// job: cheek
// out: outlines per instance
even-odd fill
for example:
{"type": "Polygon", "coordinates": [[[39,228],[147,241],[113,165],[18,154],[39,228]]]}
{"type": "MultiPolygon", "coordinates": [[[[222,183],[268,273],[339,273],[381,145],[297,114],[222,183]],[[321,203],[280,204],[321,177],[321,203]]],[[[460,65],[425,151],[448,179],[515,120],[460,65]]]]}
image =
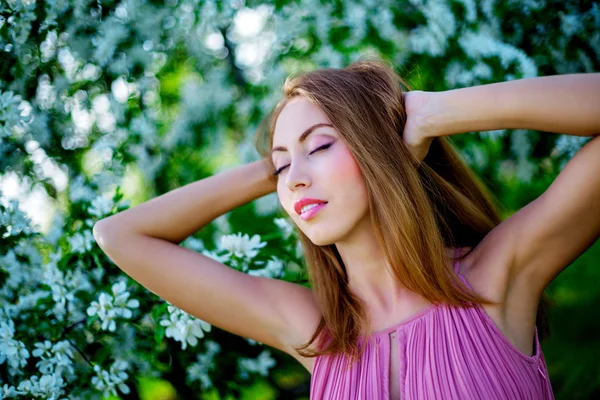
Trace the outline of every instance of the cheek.
{"type": "MultiPolygon", "coordinates": [[[[317,176],[313,184],[318,182],[320,194],[332,198],[336,198],[336,193],[340,194],[344,201],[350,204],[362,203],[366,201],[367,197],[366,187],[362,173],[354,158],[348,149],[343,149],[322,158],[318,164],[314,164],[317,176]]],[[[285,177],[281,177],[277,183],[277,190],[280,206],[285,209],[284,204],[288,204],[292,207],[291,203],[293,197],[285,183],[285,177]]],[[[287,212],[295,218],[297,215],[291,207],[287,212]]]]}
{"type": "Polygon", "coordinates": [[[343,210],[344,214],[348,216],[355,215],[361,215],[368,210],[368,192],[362,172],[350,152],[339,158],[335,168],[329,169],[330,173],[327,180],[331,187],[334,191],[330,193],[339,206],[335,210],[343,210]]]}
{"type": "Polygon", "coordinates": [[[293,199],[293,195],[288,188],[285,183],[285,178],[279,178],[277,185],[278,207],[279,205],[280,210],[288,214],[293,220],[297,215],[293,209],[293,205],[292,203],[293,199]],[[286,205],[291,208],[286,208],[286,205]]]}
{"type": "Polygon", "coordinates": [[[354,158],[348,150],[343,151],[333,161],[335,165],[327,170],[330,172],[329,177],[336,182],[340,182],[346,184],[350,184],[353,186],[360,184],[364,186],[364,179],[359,167],[354,158]]]}

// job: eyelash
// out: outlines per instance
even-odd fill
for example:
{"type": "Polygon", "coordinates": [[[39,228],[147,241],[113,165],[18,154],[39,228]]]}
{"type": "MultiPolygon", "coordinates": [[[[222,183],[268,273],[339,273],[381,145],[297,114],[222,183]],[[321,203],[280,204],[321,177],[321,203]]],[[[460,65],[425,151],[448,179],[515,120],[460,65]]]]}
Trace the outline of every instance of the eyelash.
{"type": "MultiPolygon", "coordinates": [[[[326,149],[331,146],[332,143],[330,143],[321,146],[317,148],[310,153],[308,154],[310,155],[318,151],[326,149]]],[[[276,176],[284,169],[288,167],[289,166],[285,166],[280,168],[272,175],[276,176]]]]}

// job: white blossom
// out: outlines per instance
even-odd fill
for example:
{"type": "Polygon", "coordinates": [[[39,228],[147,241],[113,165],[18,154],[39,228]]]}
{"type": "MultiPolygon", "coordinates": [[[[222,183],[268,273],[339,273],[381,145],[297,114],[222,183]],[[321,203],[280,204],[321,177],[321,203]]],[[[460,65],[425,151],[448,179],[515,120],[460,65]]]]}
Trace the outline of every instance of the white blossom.
{"type": "Polygon", "coordinates": [[[416,28],[412,31],[409,37],[409,42],[414,53],[425,53],[434,56],[440,56],[444,54],[446,50],[448,39],[455,34],[457,27],[455,16],[446,2],[439,0],[433,0],[425,2],[422,0],[411,0],[410,2],[422,12],[426,18],[427,24],[416,28]]]}
{"type": "Polygon", "coordinates": [[[260,235],[254,234],[251,239],[248,234],[244,234],[238,233],[239,234],[226,235],[222,237],[219,246],[221,250],[225,250],[229,253],[239,258],[245,258],[252,259],[258,254],[258,250],[266,246],[267,242],[261,242],[260,235]]]}
{"type": "Polygon", "coordinates": [[[470,31],[462,35],[459,39],[459,44],[465,53],[470,57],[477,60],[482,57],[498,57],[503,67],[508,68],[512,63],[516,63],[517,67],[520,71],[523,78],[527,78],[537,76],[537,67],[532,59],[526,55],[524,51],[501,41],[493,37],[491,33],[481,30],[478,33],[470,31]]]}
{"type": "Polygon", "coordinates": [[[267,263],[265,267],[261,269],[251,270],[248,271],[248,274],[255,276],[260,276],[270,278],[278,278],[282,273],[284,269],[284,265],[283,261],[275,256],[271,256],[271,258],[267,263]]]}
{"type": "Polygon", "coordinates": [[[124,281],[120,281],[112,286],[112,290],[114,298],[114,307],[117,311],[119,315],[123,317],[128,319],[132,317],[132,309],[139,307],[139,302],[137,299],[133,299],[129,300],[130,293],[126,289],[126,285],[124,281]]]}
{"type": "Polygon", "coordinates": [[[100,196],[91,201],[91,205],[88,209],[88,212],[92,215],[101,218],[110,214],[111,211],[114,204],[111,198],[104,196],[100,196]]]}
{"type": "Polygon", "coordinates": [[[16,199],[10,199],[6,208],[7,209],[0,214],[0,226],[4,226],[8,227],[8,236],[16,236],[20,234],[25,235],[29,235],[35,231],[31,229],[32,221],[25,213],[19,209],[18,202],[16,199]]]}
{"type": "Polygon", "coordinates": [[[39,370],[43,374],[55,374],[60,377],[65,371],[70,374],[74,374],[73,363],[73,354],[69,342],[65,340],[57,342],[53,345],[48,339],[43,342],[34,343],[35,350],[32,351],[32,355],[40,359],[36,364],[39,370]]]}
{"type": "Polygon", "coordinates": [[[70,182],[69,193],[69,197],[72,202],[87,201],[91,201],[96,197],[94,190],[85,183],[85,175],[78,175],[70,182]]]}
{"type": "Polygon", "coordinates": [[[115,362],[110,366],[108,371],[102,369],[100,365],[95,365],[93,369],[98,376],[92,377],[91,382],[94,387],[100,391],[102,391],[104,397],[113,396],[117,396],[117,389],[121,391],[124,395],[130,393],[130,389],[124,382],[128,377],[128,373],[125,371],[129,368],[129,364],[123,360],[115,360],[115,362]]]}
{"type": "Polygon", "coordinates": [[[557,155],[565,156],[567,158],[561,162],[561,168],[563,168],[566,164],[583,146],[586,143],[590,140],[590,137],[567,135],[560,135],[557,139],[555,144],[554,153],[557,155]]]}
{"type": "Polygon", "coordinates": [[[77,233],[68,239],[71,247],[71,251],[75,253],[85,253],[91,251],[92,247],[95,242],[95,238],[93,236],[92,229],[88,229],[77,233]]]}
{"type": "Polygon", "coordinates": [[[284,218],[276,218],[275,217],[274,222],[281,231],[282,231],[284,239],[287,239],[294,233],[294,229],[292,225],[284,218]]]}
{"type": "Polygon", "coordinates": [[[465,9],[465,20],[471,23],[476,21],[477,17],[477,2],[474,0],[459,0],[460,4],[461,2],[465,9]]]}
{"type": "Polygon", "coordinates": [[[321,46],[317,52],[313,54],[313,59],[316,64],[321,68],[342,68],[344,61],[343,56],[337,51],[328,43],[321,45],[321,46]]]}
{"type": "Polygon", "coordinates": [[[67,312],[73,313],[77,313],[78,306],[80,306],[80,300],[75,297],[75,293],[82,290],[85,291],[91,289],[91,284],[84,272],[79,269],[62,271],[58,267],[58,263],[62,257],[62,251],[60,248],[57,252],[51,253],[49,262],[42,265],[42,271],[44,283],[50,287],[52,298],[55,302],[54,307],[51,311],[47,312],[48,316],[52,312],[58,319],[63,319],[67,312]]]}
{"type": "Polygon", "coordinates": [[[52,348],[52,343],[48,340],[43,341],[45,342],[39,342],[34,344],[34,348],[35,346],[37,348],[31,352],[34,357],[39,357],[50,356],[50,351],[52,348]]]}
{"type": "Polygon", "coordinates": [[[240,375],[244,378],[248,377],[249,373],[257,373],[263,376],[267,376],[270,368],[271,368],[276,364],[275,360],[271,356],[269,350],[265,350],[260,353],[258,357],[254,359],[248,358],[242,358],[238,360],[238,367],[240,371],[240,375]]]}
{"type": "Polygon", "coordinates": [[[484,83],[492,78],[493,71],[489,65],[479,60],[472,68],[465,68],[460,62],[452,62],[446,69],[445,78],[449,87],[454,87],[461,86],[459,87],[471,86],[471,85],[484,83]]]}
{"type": "Polygon", "coordinates": [[[112,285],[112,295],[102,292],[99,296],[98,301],[93,301],[87,310],[88,316],[92,316],[97,315],[102,323],[100,328],[113,332],[116,330],[116,318],[122,318],[127,319],[131,318],[133,314],[131,309],[139,307],[139,301],[135,299],[128,300],[130,294],[126,289],[125,281],[121,281],[112,285]]]}
{"type": "Polygon", "coordinates": [[[41,109],[45,110],[53,108],[56,101],[56,92],[55,87],[51,83],[50,78],[47,74],[43,74],[38,80],[38,85],[36,91],[36,99],[38,104],[41,109]]]}
{"type": "Polygon", "coordinates": [[[0,364],[7,362],[11,374],[19,374],[22,368],[26,367],[27,361],[30,355],[24,343],[13,338],[15,333],[13,319],[7,319],[5,320],[0,320],[0,364]]]}
{"type": "Polygon", "coordinates": [[[6,254],[0,257],[0,264],[8,274],[8,276],[5,282],[6,286],[14,290],[18,289],[20,287],[27,282],[30,275],[30,272],[27,266],[18,261],[17,255],[13,249],[9,249],[6,254]]]}
{"type": "Polygon", "coordinates": [[[46,374],[48,375],[32,376],[28,379],[20,382],[17,389],[21,394],[30,395],[34,397],[39,397],[50,400],[57,400],[61,399],[65,392],[63,388],[66,384],[62,377],[56,374],[46,374]]]}
{"type": "MultiPolygon", "coordinates": [[[[585,8],[575,2],[554,4],[555,25],[530,23],[550,4],[547,0],[412,0],[400,6],[393,0],[349,0],[337,7],[321,0],[301,0],[276,8],[268,4],[251,8],[243,0],[213,1],[171,1],[167,3],[128,0],[118,3],[53,0],[0,0],[0,54],[5,54],[14,66],[0,80],[0,170],[16,175],[22,183],[31,184],[44,177],[44,184],[58,207],[49,230],[43,233],[26,214],[25,192],[18,201],[0,191],[0,275],[0,368],[7,373],[10,384],[1,381],[0,398],[57,399],[94,398],[96,390],[105,396],[127,393],[127,363],[116,361],[107,371],[98,365],[93,379],[80,379],[90,366],[85,362],[74,363],[75,345],[80,346],[93,365],[106,353],[129,355],[143,376],[162,377],[151,361],[163,346],[138,346],[146,332],[156,329],[155,316],[132,311],[141,307],[121,281],[104,290],[105,284],[124,274],[98,256],[91,229],[94,222],[117,209],[110,195],[117,186],[128,189],[138,173],[149,189],[167,163],[179,159],[181,148],[202,152],[203,159],[218,172],[236,158],[248,163],[256,158],[253,140],[255,114],[267,115],[281,96],[281,85],[290,73],[317,66],[341,67],[363,55],[391,54],[402,75],[416,73],[409,81],[441,89],[536,76],[539,69],[545,73],[594,72],[600,53],[600,9],[597,3],[585,8]],[[176,98],[165,117],[163,103],[165,78],[162,72],[175,50],[188,60],[183,80],[173,80],[176,98]],[[236,35],[235,21],[253,12],[264,18],[252,36],[236,35]],[[103,336],[101,355],[86,345],[100,339],[85,322],[87,312],[102,330],[116,333],[103,336]],[[40,331],[47,323],[55,328],[68,327],[59,338],[40,331]],[[231,120],[246,127],[239,136],[227,134],[231,120]],[[260,86],[260,90],[241,91],[236,79],[260,86]],[[223,67],[230,56],[239,62],[235,74],[223,67]],[[229,148],[238,139],[238,148],[222,159],[223,149],[229,148]],[[224,39],[233,40],[235,54],[229,56],[224,39]],[[414,29],[403,23],[420,12],[414,29]],[[385,50],[369,36],[372,32],[385,42],[385,50]],[[233,110],[232,118],[222,118],[223,110],[233,110]],[[513,17],[509,22],[498,17],[500,12],[513,17]],[[24,172],[31,165],[36,179],[24,172]],[[93,292],[91,304],[82,303],[93,292]],[[126,319],[134,322],[119,330],[126,319]],[[582,50],[572,45],[585,42],[582,50]],[[63,151],[48,151],[53,146],[63,151]],[[75,210],[70,215],[61,209],[75,210]]],[[[285,266],[292,268],[294,260],[275,258],[258,236],[230,235],[232,227],[227,214],[215,219],[211,244],[191,237],[181,245],[254,276],[280,278],[285,266]]],[[[507,173],[521,180],[529,180],[540,167],[530,161],[535,142],[522,132],[507,138],[508,130],[481,132],[482,141],[468,141],[462,151],[469,164],[482,168],[490,162],[491,149],[513,151],[509,160],[498,160],[497,175],[507,173]]],[[[172,307],[159,321],[169,340],[181,341],[183,349],[203,339],[207,351],[186,367],[187,380],[208,390],[212,384],[209,371],[229,365],[215,365],[220,345],[204,338],[211,325],[172,307]]],[[[305,255],[290,220],[276,219],[276,235],[285,237],[285,253],[297,261],[305,255]]],[[[590,138],[559,134],[553,154],[564,165],[590,138]]],[[[259,358],[238,360],[242,376],[270,373],[272,359],[264,352],[259,358]]],[[[275,214],[279,205],[276,193],[256,199],[254,212],[263,217],[275,214]]],[[[196,171],[179,171],[189,180],[196,171]]],[[[120,200],[119,208],[129,206],[128,201],[120,200]]]]}
{"type": "Polygon", "coordinates": [[[21,381],[17,387],[17,391],[24,395],[34,395],[37,393],[39,384],[39,377],[35,376],[31,376],[30,378],[25,380],[21,381]]]}
{"type": "Polygon", "coordinates": [[[15,95],[13,91],[4,92],[0,91],[0,138],[12,136],[14,128],[23,125],[25,121],[19,109],[22,99],[20,95],[15,95]]]}
{"type": "Polygon", "coordinates": [[[167,307],[169,315],[168,319],[162,319],[159,324],[167,328],[164,335],[182,343],[182,349],[185,350],[188,344],[195,347],[198,343],[198,339],[204,337],[204,331],[209,332],[211,331],[211,325],[204,321],[192,316],[184,311],[171,305],[167,307]]]}
{"type": "Polygon", "coordinates": [[[116,323],[114,319],[117,315],[116,311],[113,309],[112,300],[111,296],[103,292],[100,295],[98,301],[92,301],[91,305],[87,308],[87,314],[90,316],[98,315],[99,319],[103,322],[101,326],[103,330],[109,330],[114,332],[116,329],[116,323]]]}
{"type": "MultiPolygon", "coordinates": [[[[0,320],[0,341],[5,340],[9,340],[13,338],[15,332],[14,327],[14,322],[10,319],[6,319],[8,320],[0,320]]],[[[6,314],[5,316],[3,312],[0,316],[6,318],[6,314]]]]}
{"type": "Polygon", "coordinates": [[[199,252],[201,252],[206,249],[203,240],[201,239],[196,238],[192,236],[190,236],[184,240],[181,244],[181,246],[185,247],[192,250],[199,252]]]}
{"type": "Polygon", "coordinates": [[[4,384],[0,390],[0,398],[4,399],[9,398],[17,397],[18,395],[23,394],[23,393],[19,391],[13,386],[7,385],[9,384],[4,384]]]}
{"type": "Polygon", "coordinates": [[[200,381],[201,387],[205,390],[209,389],[212,385],[212,381],[207,373],[215,368],[214,359],[215,355],[221,351],[221,346],[216,342],[209,339],[206,343],[206,350],[204,354],[197,354],[197,361],[191,364],[187,369],[187,377],[190,382],[200,381]]]}
{"type": "Polygon", "coordinates": [[[47,297],[49,293],[45,290],[38,290],[28,293],[24,293],[19,296],[15,304],[8,304],[7,306],[16,316],[26,310],[31,310],[37,306],[37,301],[42,298],[47,297]]]}
{"type": "Polygon", "coordinates": [[[220,255],[215,251],[206,250],[202,250],[201,253],[206,256],[212,259],[222,263],[226,263],[230,261],[231,257],[231,253],[220,255]]]}

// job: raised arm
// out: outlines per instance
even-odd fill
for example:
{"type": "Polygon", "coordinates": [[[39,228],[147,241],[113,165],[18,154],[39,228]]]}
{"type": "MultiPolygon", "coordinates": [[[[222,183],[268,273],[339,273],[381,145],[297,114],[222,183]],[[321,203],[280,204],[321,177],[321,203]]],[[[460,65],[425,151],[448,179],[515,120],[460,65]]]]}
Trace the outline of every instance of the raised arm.
{"type": "MultiPolygon", "coordinates": [[[[594,137],[573,157],[546,192],[503,222],[487,235],[480,244],[480,252],[488,253],[492,259],[506,261],[504,268],[496,268],[494,281],[506,283],[505,292],[518,296],[527,296],[537,309],[536,300],[551,281],[597,240],[600,234],[600,137],[594,137]]],[[[573,74],[517,80],[435,93],[421,92],[422,107],[420,121],[421,131],[433,137],[466,132],[513,128],[528,129],[583,136],[598,136],[600,132],[600,74],[573,74]]],[[[521,298],[514,303],[522,305],[527,302],[521,298]]]]}
{"type": "Polygon", "coordinates": [[[267,165],[261,160],[191,183],[100,221],[94,227],[93,232],[98,244],[111,260],[127,274],[151,291],[187,312],[211,324],[235,334],[255,340],[290,353],[290,341],[295,341],[299,326],[307,314],[318,322],[318,316],[310,290],[302,286],[280,280],[252,276],[238,271],[197,252],[182,247],[178,244],[222,214],[275,190],[277,185],[269,176],[267,165]]]}
{"type": "Polygon", "coordinates": [[[593,74],[572,74],[522,79],[428,94],[433,97],[428,122],[435,137],[467,132],[503,129],[528,129],[582,136],[592,136],[600,133],[600,73],[593,74]]]}
{"type": "MultiPolygon", "coordinates": [[[[98,222],[95,227],[95,232],[101,232],[110,227],[117,227],[117,233],[125,232],[139,234],[168,241],[177,245],[221,215],[249,202],[272,192],[276,189],[276,183],[268,177],[268,171],[263,161],[256,161],[189,184],[171,191],[137,206],[106,218],[98,222]]],[[[100,236],[101,241],[107,241],[111,238],[100,236]]]]}
{"type": "Polygon", "coordinates": [[[585,136],[595,136],[568,163],[556,179],[543,194],[495,227],[472,251],[469,272],[470,279],[486,297],[499,301],[502,305],[498,311],[503,332],[523,348],[531,348],[539,302],[544,290],[554,278],[594,243],[600,235],[600,136],[600,74],[580,74],[532,78],[440,92],[415,91],[406,93],[404,99],[408,117],[403,133],[404,142],[419,161],[424,161],[433,138],[467,132],[517,128],[585,136]]]}

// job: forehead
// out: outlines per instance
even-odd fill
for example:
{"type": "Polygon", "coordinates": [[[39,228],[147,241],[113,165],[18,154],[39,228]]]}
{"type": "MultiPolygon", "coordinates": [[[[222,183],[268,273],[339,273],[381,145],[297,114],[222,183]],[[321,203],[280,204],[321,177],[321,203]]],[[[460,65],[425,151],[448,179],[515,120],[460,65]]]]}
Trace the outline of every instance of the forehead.
{"type": "Polygon", "coordinates": [[[318,123],[331,123],[327,116],[321,111],[322,110],[304,97],[299,96],[290,100],[284,107],[278,117],[276,123],[273,136],[273,141],[274,145],[283,144],[297,137],[308,128],[318,123]]]}

